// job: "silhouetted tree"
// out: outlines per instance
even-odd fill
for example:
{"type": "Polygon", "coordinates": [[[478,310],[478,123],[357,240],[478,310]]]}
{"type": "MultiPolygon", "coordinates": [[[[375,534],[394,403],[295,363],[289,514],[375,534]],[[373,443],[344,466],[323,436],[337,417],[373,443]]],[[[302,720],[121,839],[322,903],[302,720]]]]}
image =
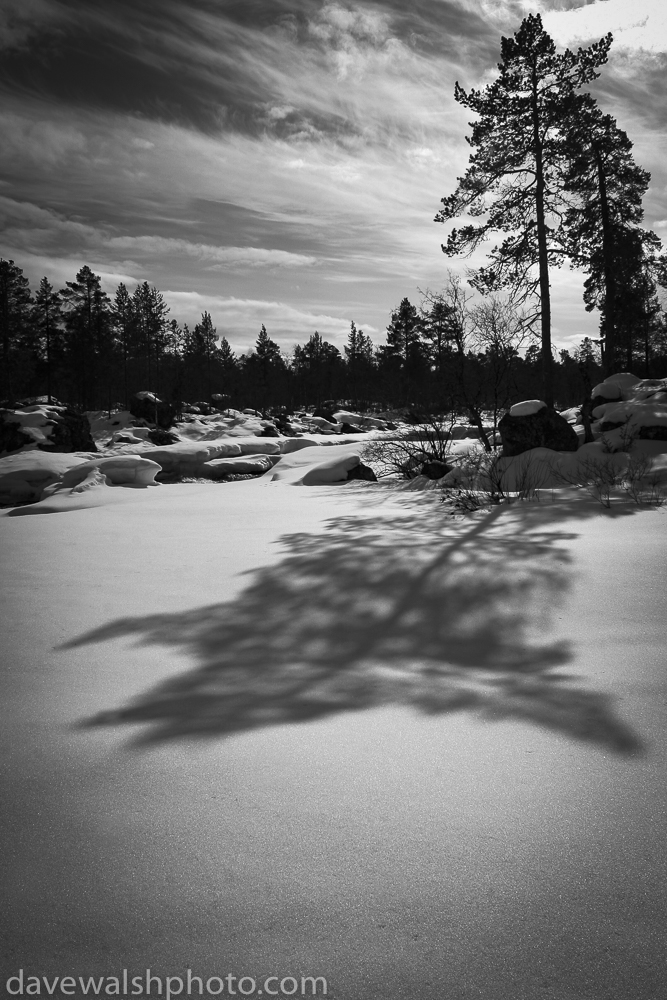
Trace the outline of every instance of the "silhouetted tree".
{"type": "Polygon", "coordinates": [[[269,336],[263,323],[255,345],[255,350],[243,359],[243,368],[248,380],[248,386],[254,398],[254,405],[263,412],[279,398],[279,388],[285,381],[286,365],[278,345],[269,336]]]}
{"type": "Polygon", "coordinates": [[[29,364],[26,354],[27,341],[30,331],[32,299],[28,280],[21,269],[13,261],[0,258],[0,336],[2,347],[2,369],[0,385],[0,398],[11,398],[19,387],[17,383],[26,377],[29,364]]]}
{"type": "Polygon", "coordinates": [[[43,276],[35,297],[33,317],[33,324],[40,351],[44,357],[46,372],[46,388],[48,401],[52,402],[52,393],[55,357],[61,355],[62,346],[61,325],[61,306],[62,300],[60,294],[54,290],[47,278],[43,276]]]}
{"type": "Polygon", "coordinates": [[[347,369],[347,381],[349,389],[345,396],[351,398],[355,407],[359,407],[362,397],[368,400],[374,367],[374,356],[372,340],[351,321],[347,343],[344,348],[344,352],[347,369]]]}
{"type": "Polygon", "coordinates": [[[508,287],[539,293],[543,368],[543,399],[553,406],[553,363],[551,345],[550,266],[563,263],[564,250],[556,222],[563,207],[561,187],[564,158],[564,135],[569,121],[568,114],[576,91],[599,76],[596,69],[606,61],[612,35],[583,50],[557,53],[554,42],[544,29],[539,14],[526,17],[513,38],[501,38],[500,76],[484,89],[467,92],[456,82],[455,100],[481,117],[473,123],[469,143],[475,150],[454,194],[442,199],[443,207],[435,221],[446,222],[461,215],[485,216],[485,221],[452,230],[443,251],[448,255],[471,254],[494,232],[509,234],[490,253],[490,264],[474,271],[473,284],[484,291],[508,287]]]}
{"type": "Polygon", "coordinates": [[[576,100],[567,139],[569,168],[565,176],[565,189],[576,197],[565,217],[563,226],[570,258],[588,274],[584,296],[587,311],[600,308],[604,374],[609,375],[618,369],[623,341],[628,339],[627,318],[628,298],[633,299],[632,312],[644,319],[637,325],[644,335],[650,323],[646,301],[646,286],[634,293],[636,286],[646,285],[648,260],[660,252],[660,241],[655,234],[639,228],[643,215],[642,198],[648,187],[651,175],[635,163],[632,153],[632,142],[611,116],[602,114],[590,94],[583,94],[576,100]],[[626,324],[618,313],[626,312],[626,324]]]}
{"type": "Polygon", "coordinates": [[[66,353],[68,364],[73,376],[73,387],[78,405],[85,409],[92,408],[99,402],[100,388],[100,376],[104,373],[105,381],[111,374],[112,367],[111,314],[109,299],[101,287],[101,278],[85,264],[77,274],[74,282],[66,282],[66,287],[60,292],[64,322],[66,353]]]}

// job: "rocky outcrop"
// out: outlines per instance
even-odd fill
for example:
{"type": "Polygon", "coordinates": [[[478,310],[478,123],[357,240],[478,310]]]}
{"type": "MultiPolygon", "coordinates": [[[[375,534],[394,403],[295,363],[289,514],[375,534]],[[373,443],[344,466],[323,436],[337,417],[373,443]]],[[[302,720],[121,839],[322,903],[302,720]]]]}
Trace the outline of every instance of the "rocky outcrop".
{"type": "Polygon", "coordinates": [[[0,409],[0,453],[10,453],[18,451],[33,442],[33,438],[21,429],[20,424],[13,420],[6,419],[6,415],[12,412],[5,409],[0,409]]]}
{"type": "Polygon", "coordinates": [[[579,446],[579,438],[569,423],[557,412],[544,406],[534,412],[523,415],[512,415],[508,413],[501,418],[498,427],[502,443],[502,457],[512,457],[535,448],[546,448],[556,451],[576,451],[579,446]]]}
{"type": "Polygon", "coordinates": [[[166,430],[173,426],[179,408],[174,404],[163,402],[153,393],[145,391],[141,391],[131,398],[129,409],[132,416],[146,421],[166,430]]]}
{"type": "Polygon", "coordinates": [[[96,452],[97,448],[91,434],[90,424],[87,416],[65,406],[52,404],[27,404],[11,409],[0,410],[0,452],[9,453],[31,446],[45,451],[62,453],[79,451],[96,452]]]}
{"type": "Polygon", "coordinates": [[[49,439],[45,442],[37,446],[43,450],[57,452],[74,452],[78,451],[97,452],[97,447],[92,437],[88,417],[69,408],[64,408],[53,420],[52,430],[49,439]]]}

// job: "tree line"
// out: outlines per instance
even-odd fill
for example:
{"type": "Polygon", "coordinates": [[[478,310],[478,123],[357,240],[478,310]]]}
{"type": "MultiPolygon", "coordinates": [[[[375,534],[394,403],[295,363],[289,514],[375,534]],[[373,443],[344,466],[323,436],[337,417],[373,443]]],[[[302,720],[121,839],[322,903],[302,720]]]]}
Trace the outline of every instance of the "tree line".
{"type": "MultiPolygon", "coordinates": [[[[211,402],[239,408],[252,407],[264,412],[320,406],[328,400],[346,401],[351,407],[383,409],[398,407],[420,412],[460,412],[481,427],[483,412],[499,412],[518,399],[538,396],[541,389],[541,349],[531,335],[533,317],[506,297],[492,293],[476,301],[460,279],[451,274],[442,291],[424,293],[419,307],[405,297],[391,313],[384,343],[376,345],[353,321],[342,351],[316,332],[286,354],[262,326],[253,348],[243,355],[235,354],[224,335],[219,337],[210,314],[206,310],[192,328],[173,319],[161,291],[144,281],[131,292],[121,282],[112,298],[102,289],[101,278],[86,265],[59,291],[44,276],[34,294],[21,268],[12,260],[0,260],[0,321],[2,329],[2,399],[5,404],[40,396],[59,399],[84,411],[128,406],[132,394],[146,389],[171,402],[211,402]]],[[[586,339],[572,353],[562,350],[554,363],[556,395],[562,408],[582,401],[588,387],[602,375],[598,344],[586,339]]],[[[667,341],[663,316],[662,325],[653,324],[648,344],[635,340],[631,366],[648,375],[667,375],[667,341]]]]}

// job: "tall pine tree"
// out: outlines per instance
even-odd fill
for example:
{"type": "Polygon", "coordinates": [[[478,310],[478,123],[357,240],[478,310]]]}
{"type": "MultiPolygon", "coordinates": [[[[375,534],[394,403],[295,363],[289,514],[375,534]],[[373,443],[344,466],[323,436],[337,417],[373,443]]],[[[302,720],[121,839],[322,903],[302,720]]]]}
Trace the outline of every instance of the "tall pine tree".
{"type": "Polygon", "coordinates": [[[513,38],[502,37],[498,79],[483,89],[466,91],[456,82],[455,100],[478,115],[468,142],[475,150],[454,194],[442,199],[443,208],[435,218],[442,223],[465,214],[486,219],[452,231],[443,250],[447,255],[471,254],[493,233],[507,233],[502,242],[491,250],[489,266],[478,268],[472,282],[483,290],[505,287],[539,294],[541,323],[544,401],[553,406],[553,365],[551,339],[550,266],[562,264],[565,253],[559,237],[557,220],[562,208],[561,185],[564,157],[563,145],[569,110],[576,92],[600,75],[595,70],[607,60],[611,34],[584,50],[557,52],[554,42],[544,29],[539,15],[528,15],[513,38]]]}

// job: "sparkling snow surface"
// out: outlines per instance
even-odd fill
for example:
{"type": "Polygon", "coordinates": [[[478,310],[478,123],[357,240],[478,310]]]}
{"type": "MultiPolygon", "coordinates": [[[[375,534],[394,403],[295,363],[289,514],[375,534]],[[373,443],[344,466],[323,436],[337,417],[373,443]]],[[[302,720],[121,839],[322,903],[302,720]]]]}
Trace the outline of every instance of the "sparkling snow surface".
{"type": "MultiPolygon", "coordinates": [[[[432,493],[399,492],[362,482],[300,490],[273,478],[277,465],[263,479],[227,484],[176,484],[144,489],[93,487],[115,502],[39,517],[0,512],[5,607],[2,740],[4,877],[3,968],[45,975],[120,975],[123,968],[162,975],[323,975],[337,1000],[650,998],[662,996],[667,890],[664,856],[667,801],[667,692],[665,658],[667,512],[620,503],[607,512],[592,500],[522,504],[452,521],[432,493]]],[[[295,480],[321,463],[297,464],[309,449],[289,456],[295,480]]]]}

